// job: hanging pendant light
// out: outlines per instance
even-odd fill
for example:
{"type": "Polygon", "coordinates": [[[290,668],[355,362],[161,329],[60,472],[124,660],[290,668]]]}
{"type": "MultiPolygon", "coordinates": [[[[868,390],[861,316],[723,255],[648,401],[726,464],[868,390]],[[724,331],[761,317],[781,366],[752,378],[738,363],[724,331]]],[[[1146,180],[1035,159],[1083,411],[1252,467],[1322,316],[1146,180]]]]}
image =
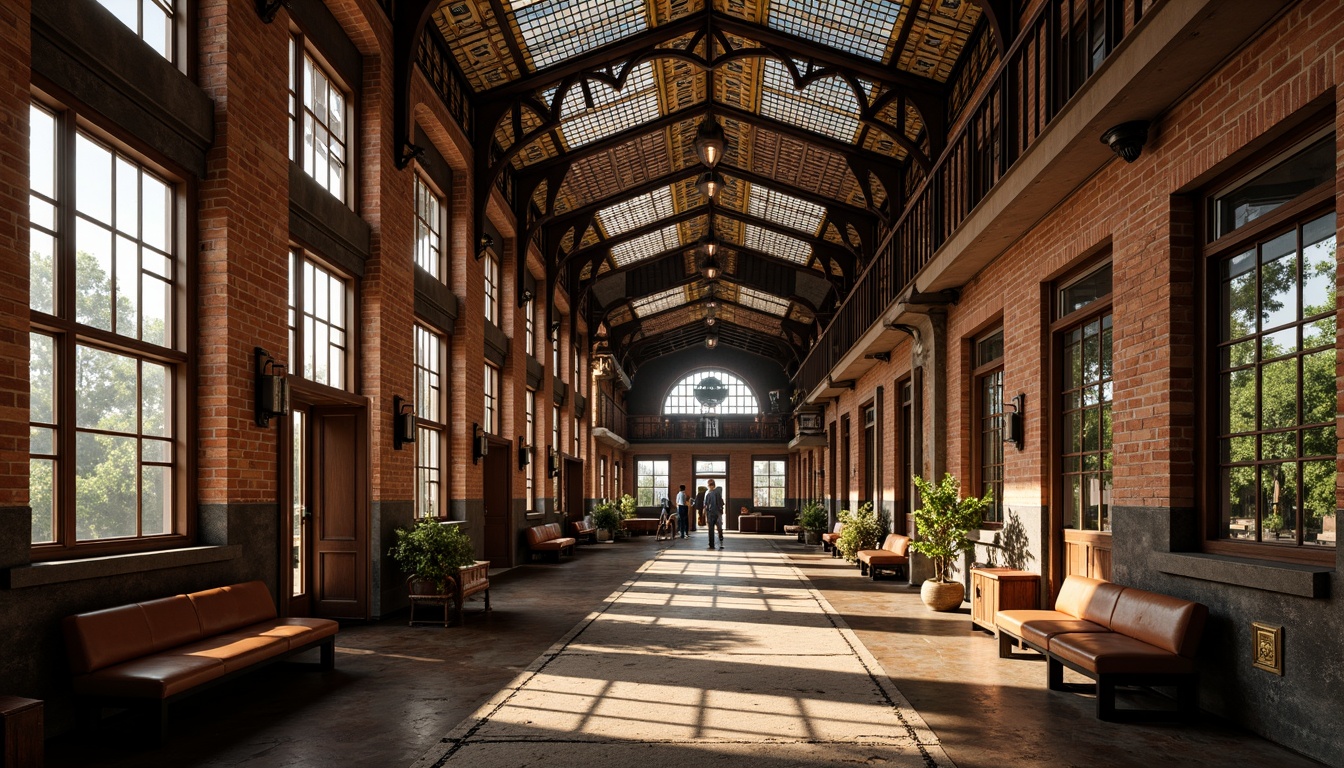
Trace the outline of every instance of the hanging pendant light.
{"type": "Polygon", "coordinates": [[[700,251],[707,259],[712,259],[717,255],[720,243],[712,232],[701,237],[697,242],[700,251]]]}
{"type": "Polygon", "coordinates": [[[702,173],[698,178],[696,182],[697,189],[706,197],[712,200],[723,187],[724,183],[722,176],[715,171],[710,170],[702,173]]]}
{"type": "Polygon", "coordinates": [[[726,142],[725,133],[721,125],[711,116],[706,116],[697,128],[694,143],[695,150],[701,162],[711,169],[715,167],[722,157],[726,149],[726,142]]]}
{"type": "Polygon", "coordinates": [[[707,280],[715,280],[719,276],[720,268],[718,261],[713,255],[708,255],[702,262],[700,267],[703,277],[707,280]]]}

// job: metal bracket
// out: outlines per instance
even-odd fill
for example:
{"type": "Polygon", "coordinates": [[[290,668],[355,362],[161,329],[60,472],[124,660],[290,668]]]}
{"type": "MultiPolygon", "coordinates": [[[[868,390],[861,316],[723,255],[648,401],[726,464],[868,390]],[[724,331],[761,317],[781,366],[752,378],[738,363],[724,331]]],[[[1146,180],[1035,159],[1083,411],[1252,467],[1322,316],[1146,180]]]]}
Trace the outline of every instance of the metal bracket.
{"type": "Polygon", "coordinates": [[[261,20],[267,24],[272,23],[281,7],[290,8],[290,0],[256,0],[256,11],[261,20]]]}
{"type": "Polygon", "coordinates": [[[395,165],[398,170],[404,170],[412,161],[417,160],[423,157],[425,153],[424,148],[409,142],[402,142],[402,145],[397,156],[394,161],[395,165]]]}

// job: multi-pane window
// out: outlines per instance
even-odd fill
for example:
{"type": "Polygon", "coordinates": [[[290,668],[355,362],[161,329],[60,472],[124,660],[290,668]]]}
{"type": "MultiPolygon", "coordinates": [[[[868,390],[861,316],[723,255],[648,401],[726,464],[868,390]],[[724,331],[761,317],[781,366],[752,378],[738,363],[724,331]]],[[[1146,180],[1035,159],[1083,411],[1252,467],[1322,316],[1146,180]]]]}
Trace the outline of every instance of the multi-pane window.
{"type": "Polygon", "coordinates": [[[580,423],[579,417],[575,416],[573,420],[572,436],[573,442],[573,456],[581,456],[581,446],[580,423]]]}
{"type": "Polygon", "coordinates": [[[31,539],[38,557],[57,556],[79,546],[185,533],[177,510],[184,508],[181,457],[186,454],[179,429],[187,356],[174,299],[186,282],[173,215],[181,196],[172,182],[131,156],[76,129],[74,115],[54,113],[35,103],[30,110],[30,386],[30,455],[31,539]]]}
{"type": "Polygon", "coordinates": [[[560,376],[560,347],[559,322],[551,324],[552,368],[553,375],[560,376]]]}
{"type": "Polygon", "coordinates": [[[499,299],[500,287],[500,263],[491,250],[483,257],[484,287],[485,291],[484,302],[484,316],[486,320],[498,326],[500,322],[500,303],[499,299]]]}
{"type": "Polygon", "coordinates": [[[350,143],[347,98],[333,76],[306,48],[302,36],[292,36],[290,40],[289,72],[290,158],[301,165],[306,173],[316,180],[321,186],[343,202],[347,200],[347,186],[346,171],[349,164],[348,147],[350,143]]]}
{"type": "Polygon", "coordinates": [[[447,433],[446,422],[444,363],[446,358],[443,337],[419,324],[414,327],[415,343],[415,410],[417,418],[416,449],[416,512],[421,517],[443,517],[446,513],[443,490],[443,459],[447,433]]]}
{"type": "Polygon", "coordinates": [[[721,415],[754,415],[760,412],[758,400],[749,386],[737,376],[719,369],[707,369],[688,375],[673,386],[664,400],[663,413],[671,415],[682,414],[691,414],[698,415],[708,409],[697,396],[696,387],[709,378],[715,379],[725,388],[722,401],[713,407],[715,412],[721,415]]]}
{"type": "Polygon", "coordinates": [[[1061,427],[1063,440],[1062,465],[1066,527],[1089,531],[1109,532],[1111,528],[1110,507],[1112,480],[1112,313],[1104,300],[1111,292],[1111,266],[1108,264],[1058,290],[1056,312],[1067,324],[1070,317],[1079,318],[1061,330],[1063,366],[1061,427]]]}
{"type": "Polygon", "coordinates": [[[298,250],[291,253],[290,269],[291,301],[289,312],[290,370],[308,380],[339,389],[346,389],[349,382],[350,346],[349,329],[349,286],[346,280],[298,250]]]}
{"type": "Polygon", "coordinates": [[[1004,424],[1003,333],[1001,329],[978,338],[973,347],[973,368],[975,406],[974,410],[975,446],[978,494],[982,495],[992,494],[992,503],[983,513],[983,524],[1003,523],[1004,460],[1003,437],[1004,424]]]}
{"type": "Polygon", "coordinates": [[[500,418],[499,410],[500,406],[500,370],[487,363],[484,367],[484,380],[483,384],[484,398],[484,431],[493,434],[499,434],[500,418]]]}
{"type": "Polygon", "coordinates": [[[636,502],[638,506],[658,506],[663,498],[668,498],[669,480],[669,460],[661,460],[641,459],[636,461],[636,502]]]}
{"type": "Polygon", "coordinates": [[[1336,478],[1336,348],[1337,336],[1336,265],[1337,249],[1335,213],[1331,211],[1282,226],[1218,258],[1217,377],[1219,479],[1217,537],[1225,539],[1293,545],[1335,546],[1336,478]]]}
{"type": "Polygon", "coordinates": [[[536,322],[535,313],[536,303],[535,299],[529,299],[525,304],[524,308],[525,320],[525,351],[527,355],[535,358],[537,350],[536,335],[536,322]]]}
{"type": "Polygon", "coordinates": [[[766,460],[753,460],[753,506],[758,507],[785,507],[785,490],[786,462],[782,459],[768,459],[766,460]]]}
{"type": "Polygon", "coordinates": [[[527,509],[531,511],[537,511],[535,477],[537,452],[535,451],[536,439],[536,394],[534,390],[528,389],[525,394],[525,412],[526,426],[525,439],[529,460],[525,468],[525,478],[527,509]]]}
{"type": "Polygon", "coordinates": [[[96,0],[134,32],[156,52],[172,63],[175,59],[173,41],[174,19],[175,10],[172,0],[96,0]]]}
{"type": "Polygon", "coordinates": [[[571,382],[576,395],[581,395],[583,390],[582,386],[583,380],[580,367],[580,353],[578,344],[571,345],[572,357],[572,375],[571,382]]]}
{"type": "Polygon", "coordinates": [[[443,257],[442,250],[444,211],[445,207],[442,200],[426,182],[423,177],[417,174],[415,178],[415,212],[416,222],[415,263],[436,279],[443,279],[443,257]]]}

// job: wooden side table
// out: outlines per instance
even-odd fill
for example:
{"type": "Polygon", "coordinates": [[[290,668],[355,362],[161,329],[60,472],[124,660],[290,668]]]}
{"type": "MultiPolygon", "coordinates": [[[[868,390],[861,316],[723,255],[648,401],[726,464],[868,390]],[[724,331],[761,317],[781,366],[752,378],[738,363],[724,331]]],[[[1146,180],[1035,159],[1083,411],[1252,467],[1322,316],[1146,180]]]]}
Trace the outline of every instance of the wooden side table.
{"type": "Polygon", "coordinates": [[[0,696],[0,765],[12,768],[40,768],[44,763],[44,740],[43,701],[10,696],[0,696]]]}
{"type": "Polygon", "coordinates": [[[992,634],[996,633],[994,618],[996,611],[1003,610],[1036,609],[1039,605],[1039,574],[1008,568],[978,568],[971,570],[971,608],[973,627],[987,630],[992,634]]]}

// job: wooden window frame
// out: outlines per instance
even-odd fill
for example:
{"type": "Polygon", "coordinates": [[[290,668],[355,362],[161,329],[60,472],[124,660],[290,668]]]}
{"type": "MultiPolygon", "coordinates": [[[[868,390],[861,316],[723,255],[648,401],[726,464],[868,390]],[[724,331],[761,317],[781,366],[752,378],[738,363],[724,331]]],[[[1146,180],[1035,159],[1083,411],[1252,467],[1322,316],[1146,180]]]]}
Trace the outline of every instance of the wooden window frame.
{"type": "Polygon", "coordinates": [[[451,422],[449,407],[450,402],[448,366],[451,362],[447,338],[428,324],[417,321],[414,325],[416,336],[414,347],[415,394],[417,441],[415,445],[416,459],[415,497],[416,517],[432,517],[436,519],[448,519],[448,493],[451,474],[448,470],[450,463],[450,446],[448,426],[451,422]],[[437,399],[440,419],[436,420],[426,417],[420,407],[421,355],[420,341],[422,333],[428,335],[436,346],[439,359],[439,375],[440,382],[437,399]],[[421,473],[427,466],[423,453],[426,449],[427,439],[433,440],[438,450],[437,470],[439,474],[438,484],[440,505],[433,515],[427,514],[421,507],[421,473]]]}
{"type": "MultiPolygon", "coordinates": [[[[752,495],[753,509],[783,509],[787,505],[789,485],[788,477],[789,473],[788,459],[787,455],[773,454],[765,455],[752,455],[752,495]],[[769,505],[761,506],[755,504],[757,490],[760,486],[759,479],[763,475],[758,475],[756,468],[756,462],[776,462],[781,462],[784,466],[781,474],[777,475],[768,473],[763,476],[769,478],[778,477],[782,478],[783,504],[773,506],[769,505]]],[[[767,490],[775,486],[767,485],[767,490]]]]}
{"type": "Polygon", "coordinates": [[[290,375],[302,382],[304,388],[341,400],[347,400],[357,391],[356,378],[360,345],[357,308],[359,300],[359,285],[357,280],[315,253],[297,245],[290,245],[290,277],[289,308],[291,312],[289,368],[290,375]],[[303,304],[304,282],[302,266],[308,262],[342,282],[345,288],[344,318],[346,339],[342,386],[338,387],[305,377],[303,365],[308,350],[303,331],[302,319],[308,308],[303,304]]]}
{"type": "MultiPolygon", "coordinates": [[[[672,497],[667,495],[670,493],[671,463],[671,456],[666,454],[652,454],[648,455],[638,455],[634,457],[635,471],[634,495],[638,506],[647,508],[659,506],[662,496],[655,495],[654,503],[650,505],[639,504],[640,478],[646,476],[639,473],[639,462],[660,462],[666,466],[666,474],[662,476],[665,483],[663,496],[667,496],[671,502],[672,497]]],[[[655,466],[655,472],[647,477],[661,477],[657,474],[655,466]]],[[[650,487],[657,489],[656,484],[650,487]]]]}
{"type": "MultiPolygon", "coordinates": [[[[358,131],[359,100],[357,90],[348,82],[322,53],[317,44],[298,26],[294,25],[290,29],[289,79],[286,93],[293,103],[288,107],[290,148],[289,159],[299,165],[300,169],[324,189],[331,192],[329,183],[324,183],[307,170],[303,153],[303,120],[306,110],[304,104],[306,79],[303,75],[305,62],[310,58],[332,87],[342,94],[344,101],[344,113],[343,118],[344,140],[341,144],[344,150],[343,179],[339,194],[332,193],[344,205],[353,210],[358,186],[358,159],[356,155],[360,139],[358,131]]],[[[329,128],[329,124],[323,124],[323,128],[329,128]]]]}
{"type": "MultiPolygon", "coordinates": [[[[996,373],[999,377],[998,429],[994,431],[1002,447],[1004,424],[1003,398],[1005,391],[1003,376],[1006,353],[1001,350],[998,357],[985,363],[979,363],[979,348],[981,343],[996,335],[1004,335],[1002,321],[973,336],[970,341],[971,406],[970,452],[971,486],[982,497],[985,490],[985,467],[983,453],[985,436],[990,430],[985,429],[986,405],[983,394],[983,381],[996,373]]],[[[1004,485],[1003,468],[1006,462],[1006,456],[1002,456],[1004,460],[998,465],[1000,474],[994,501],[997,514],[991,517],[987,512],[979,527],[986,530],[997,530],[1002,528],[1006,514],[1002,489],[1004,485]]]]}
{"type": "Polygon", "coordinates": [[[418,168],[414,174],[413,207],[413,215],[415,220],[416,234],[413,256],[414,262],[436,280],[446,284],[448,275],[447,241],[449,214],[448,199],[426,173],[418,168]],[[419,233],[419,228],[422,224],[431,231],[437,241],[431,268],[421,263],[419,233]],[[421,216],[420,201],[422,191],[436,203],[438,210],[437,222],[431,221],[421,216]]]}
{"type": "Polygon", "coordinates": [[[502,267],[501,262],[491,249],[486,252],[482,258],[482,265],[484,292],[483,311],[484,320],[499,328],[501,324],[501,309],[500,292],[502,288],[502,267]]]}

